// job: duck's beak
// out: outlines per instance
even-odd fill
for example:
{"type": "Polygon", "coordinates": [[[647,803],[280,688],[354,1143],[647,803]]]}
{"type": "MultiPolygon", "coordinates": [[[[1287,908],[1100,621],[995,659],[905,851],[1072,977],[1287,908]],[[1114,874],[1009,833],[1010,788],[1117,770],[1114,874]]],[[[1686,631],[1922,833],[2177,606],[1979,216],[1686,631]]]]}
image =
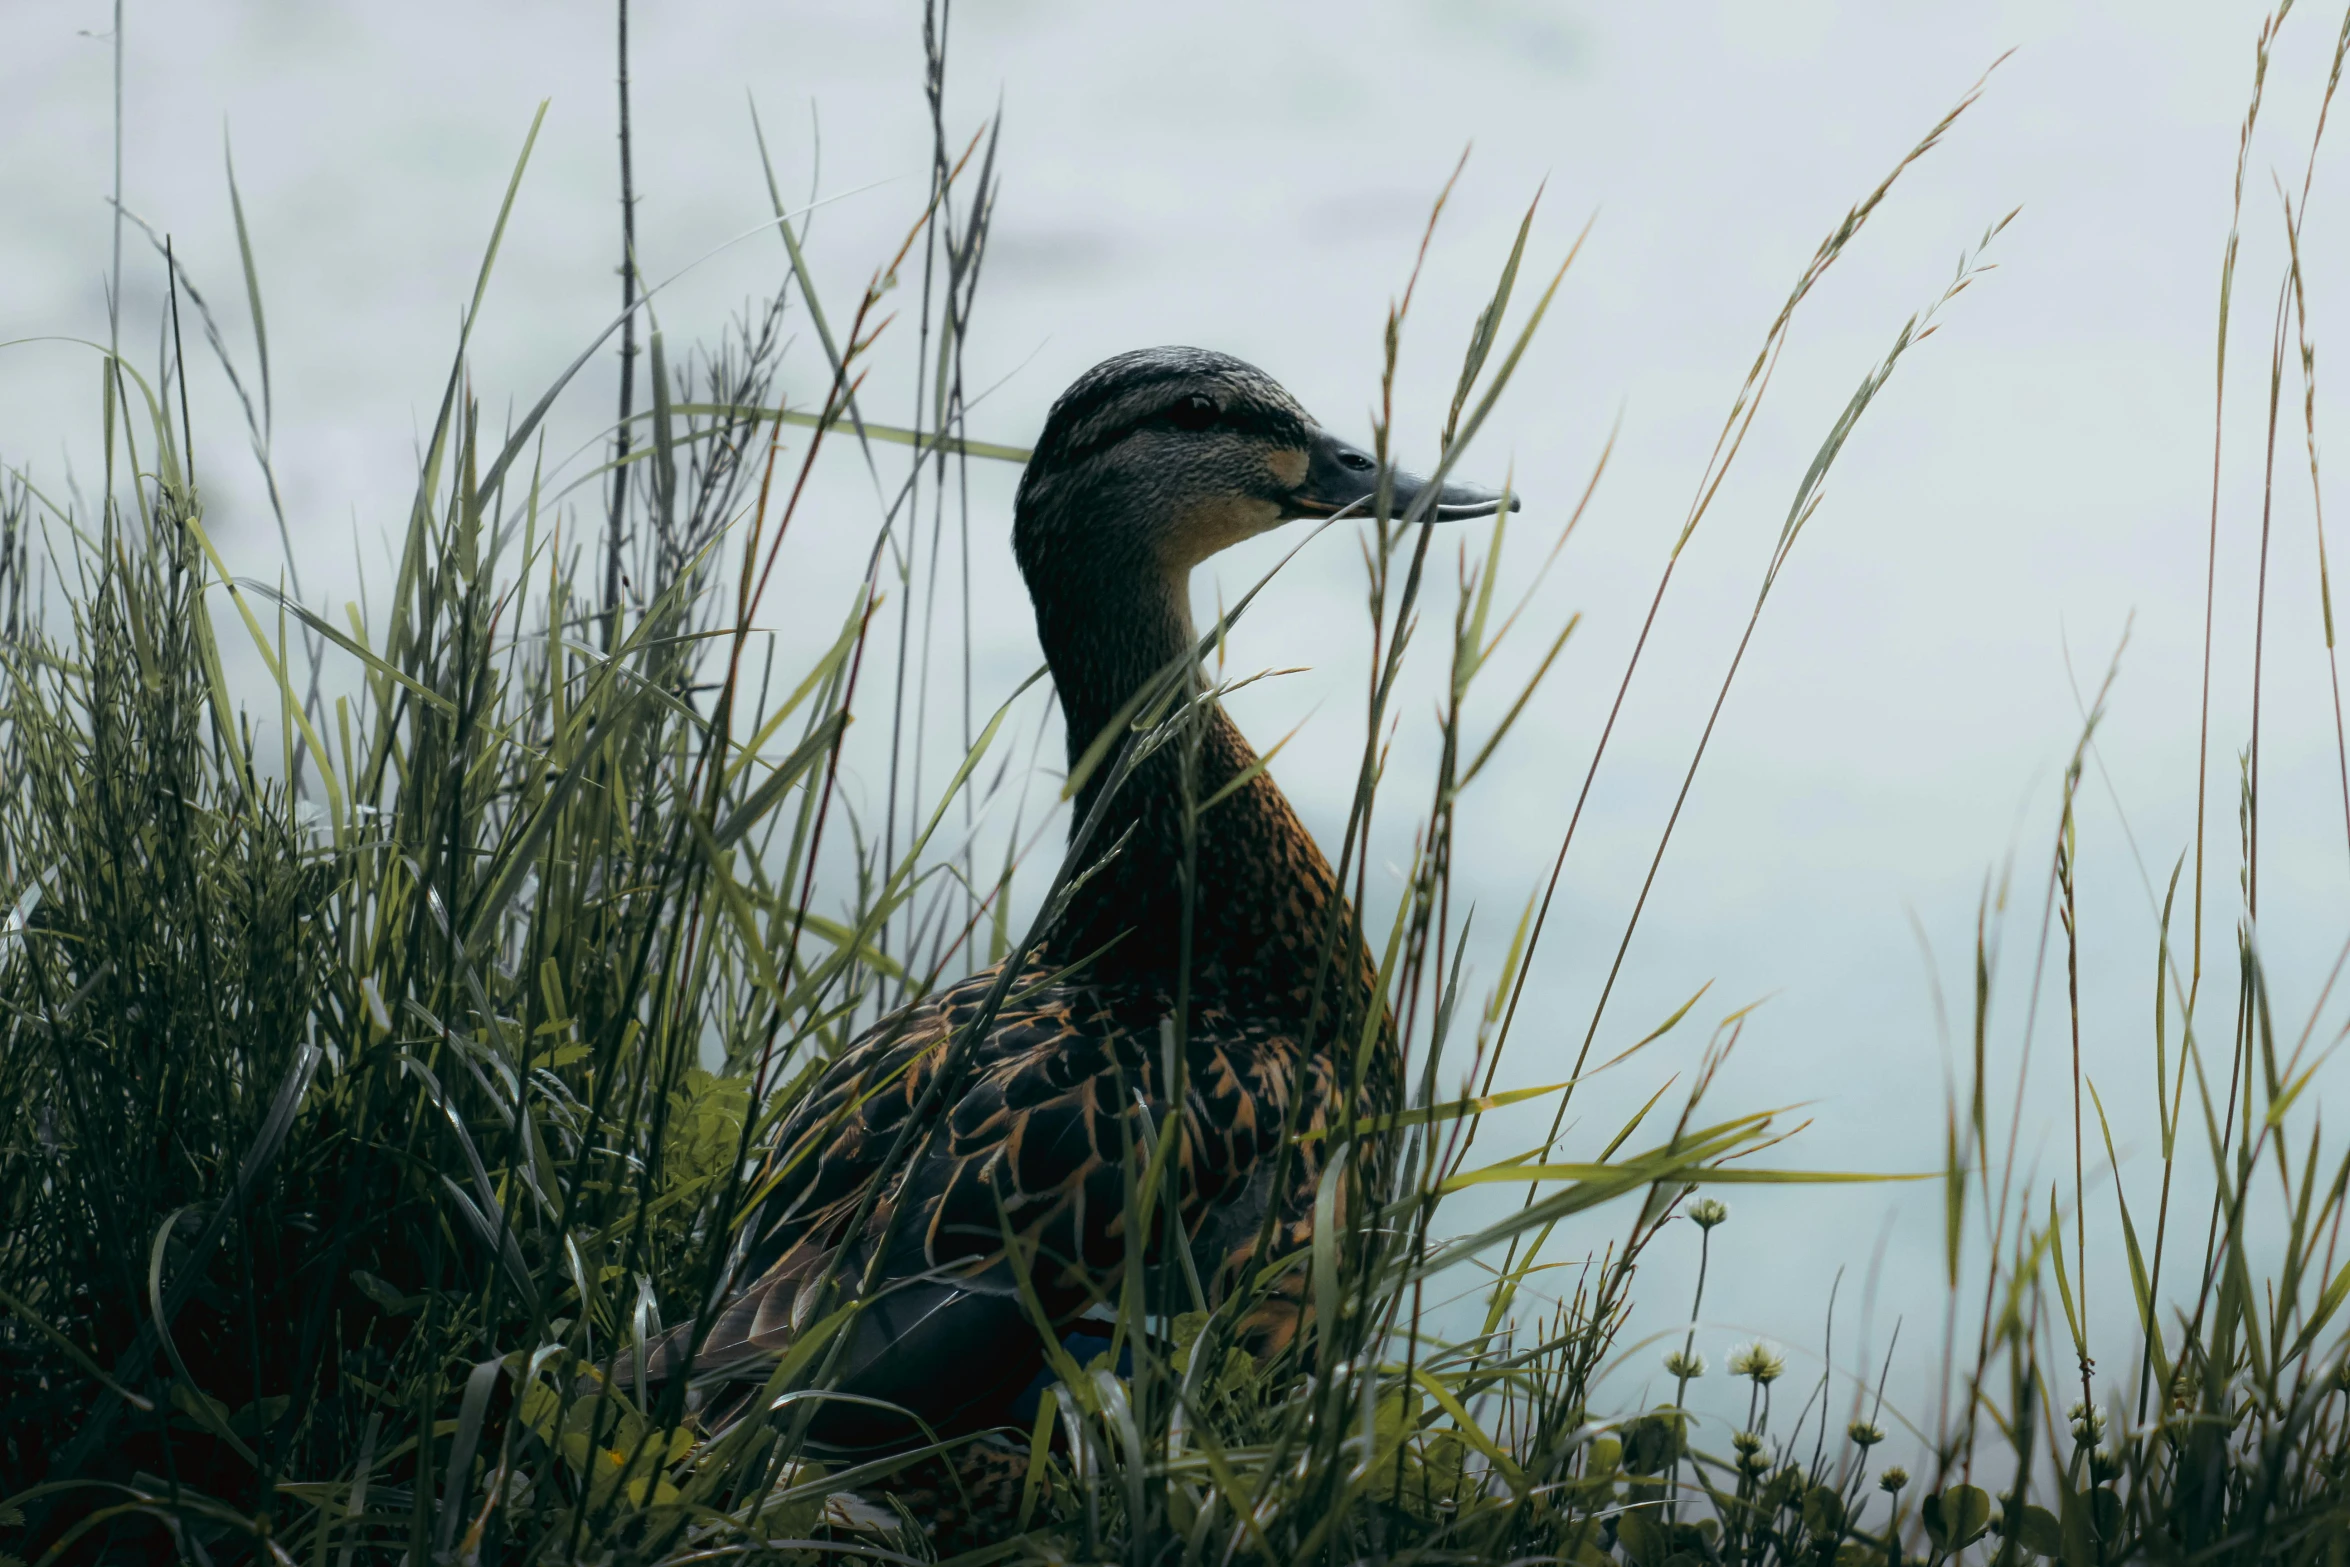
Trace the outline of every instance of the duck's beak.
{"type": "MultiPolygon", "coordinates": [[[[1371,454],[1322,431],[1309,450],[1305,478],[1291,498],[1295,516],[1329,516],[1346,510],[1352,515],[1369,515],[1376,500],[1378,464],[1371,454]]],[[[1446,521],[1492,515],[1501,509],[1505,497],[1499,493],[1463,483],[1447,482],[1419,518],[1424,521],[1446,521]]],[[[1424,479],[1399,470],[1392,474],[1390,514],[1400,519],[1411,514],[1427,485],[1424,479]]],[[[1514,495],[1507,498],[1511,510],[1521,509],[1522,501],[1514,495]]]]}

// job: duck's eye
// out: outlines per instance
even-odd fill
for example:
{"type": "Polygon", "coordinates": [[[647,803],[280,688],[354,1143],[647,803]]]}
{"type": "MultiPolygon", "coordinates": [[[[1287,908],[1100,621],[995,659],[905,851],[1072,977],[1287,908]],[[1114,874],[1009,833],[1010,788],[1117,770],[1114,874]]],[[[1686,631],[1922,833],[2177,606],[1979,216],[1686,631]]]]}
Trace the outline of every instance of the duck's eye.
{"type": "Polygon", "coordinates": [[[1180,399],[1169,411],[1167,416],[1176,428],[1188,432],[1204,431],[1217,421],[1219,410],[1217,405],[1205,395],[1193,394],[1180,399]]]}
{"type": "Polygon", "coordinates": [[[1339,460],[1343,466],[1352,471],[1365,472],[1373,469],[1376,465],[1371,458],[1360,452],[1349,450],[1341,453],[1339,460]]]}

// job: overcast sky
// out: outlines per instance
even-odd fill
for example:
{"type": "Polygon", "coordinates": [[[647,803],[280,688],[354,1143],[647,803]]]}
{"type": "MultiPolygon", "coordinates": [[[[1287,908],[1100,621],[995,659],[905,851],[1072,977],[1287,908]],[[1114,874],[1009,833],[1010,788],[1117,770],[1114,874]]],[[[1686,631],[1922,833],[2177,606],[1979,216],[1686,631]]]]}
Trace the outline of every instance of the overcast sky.
{"type": "MultiPolygon", "coordinates": [[[[2217,283],[2260,8],[2233,4],[1573,5],[1521,0],[1368,0],[1138,7],[965,0],[953,18],[948,119],[962,137],[1002,104],[1002,193],[968,356],[975,435],[1024,444],[1067,381],[1112,351],[1164,341],[1213,345],[1263,365],[1335,429],[1367,437],[1386,306],[1403,285],[1429,204],[1465,147],[1474,151],[1430,252],[1404,354],[1400,449],[1429,454],[1462,339],[1537,188],[1530,268],[1545,272],[1592,225],[1549,321],[1463,470],[1525,494],[1513,560],[1548,547],[1619,416],[1622,433],[1589,515],[1533,608],[1530,634],[1585,615],[1561,665],[1465,816],[1460,884],[1497,940],[1546,870],[1644,610],[1742,374],[1818,242],[2003,52],[1983,99],[1900,185],[1800,314],[1754,436],[1679,569],[1569,864],[1507,1078],[1563,1077],[1798,480],[1854,388],[1992,223],[2021,207],[1971,287],[1866,413],[1761,621],[1598,1034],[1604,1051],[1631,1042],[1709,980],[1691,1024],[1579,1100],[1569,1157],[1587,1157],[1666,1076],[1694,1065],[1712,1019],[1764,996],[1713,1107],[1809,1106],[1788,1165],[1919,1171],[1940,1158],[1945,1060],[1929,980],[1963,1009],[1977,894],[2014,857],[1993,1073],[2013,1078],[2075,701],[2130,635],[2081,811],[2082,1056],[2114,1116],[2127,1190],[2152,1192],[2152,884],[2193,841],[2217,283]]],[[[280,472],[311,598],[339,606],[386,557],[499,197],[539,101],[551,104],[492,284],[472,366],[485,407],[526,406],[616,308],[613,42],[602,9],[574,4],[132,4],[126,22],[125,204],[164,231],[249,353],[221,152],[231,140],[267,303],[280,472]]],[[[768,215],[746,101],[757,99],[786,190],[841,196],[812,220],[815,272],[842,310],[920,210],[929,148],[916,6],[712,3],[642,7],[634,61],[641,264],[665,277],[768,215]]],[[[2285,28],[2249,169],[2220,523],[2206,936],[2223,977],[2202,1021],[2224,1043],[2237,923],[2236,757],[2247,742],[2269,341],[2283,252],[2275,177],[2298,192],[2337,17],[2307,13],[2285,28]]],[[[2268,574],[2261,914],[2280,1026],[2299,1028],[2345,935],[2349,867],[2294,370],[2289,364],[2268,574]]],[[[104,335],[111,108],[106,6],[57,2],[0,12],[0,337],[104,335]]],[[[1719,1368],[1737,1327],[1816,1347],[1830,1278],[1848,1264],[1847,1311],[1883,1237],[1875,1330],[1923,1347],[1940,1332],[1937,1195],[1733,1193],[1700,1341],[1719,1368]]],[[[1327,843],[1336,839],[1361,742],[1360,564],[1336,535],[1304,554],[1234,640],[1241,666],[1309,666],[1235,704],[1261,743],[1308,720],[1276,771],[1327,843]]],[[[0,455],[47,481],[96,460],[96,374],[86,349],[13,346],[0,364],[0,455]]],[[[829,459],[793,550],[789,647],[823,634],[871,540],[871,482],[846,447],[829,459]]],[[[977,695],[992,707],[1038,658],[1007,545],[1012,469],[974,481],[977,695]]],[[[278,549],[215,385],[198,402],[216,529],[240,570],[274,572],[278,549]]],[[[671,342],[706,339],[778,278],[779,248],[764,233],[717,256],[660,301],[671,342]]],[[[2338,144],[2322,157],[2303,243],[2321,372],[2346,290],[2338,144]]],[[[2022,1156],[2045,1177],[2071,1161],[2061,1013],[2044,1007],[2022,1156]]],[[[1649,1327],[1682,1313],[1694,1235],[1671,1234],[1645,1277],[1649,1327]]],[[[557,411],[551,451],[568,451],[608,418],[613,372],[598,365],[557,411]]],[[[124,287],[129,340],[153,343],[162,273],[134,236],[124,287]]],[[[1197,584],[1203,604],[1254,579],[1282,543],[1241,550],[1197,584]]],[[[868,408],[896,418],[912,344],[882,361],[868,408]]],[[[1407,708],[1397,771],[1425,760],[1425,697],[1407,708]]],[[[784,374],[792,392],[820,391],[820,359],[801,346],[784,374]]],[[[1625,1374],[1627,1395],[1668,1393],[1648,1351],[1625,1374]]],[[[1569,1253],[1621,1233],[1614,1215],[1561,1240],[1569,1253]]],[[[852,785],[880,789],[870,749],[852,785]]]]}

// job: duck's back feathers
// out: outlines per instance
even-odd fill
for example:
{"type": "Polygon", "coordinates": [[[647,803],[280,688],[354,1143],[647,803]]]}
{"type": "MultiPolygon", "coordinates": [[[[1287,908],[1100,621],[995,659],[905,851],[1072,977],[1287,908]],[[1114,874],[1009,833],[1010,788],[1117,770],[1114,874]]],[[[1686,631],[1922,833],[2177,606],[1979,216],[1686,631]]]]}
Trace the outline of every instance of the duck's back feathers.
{"type": "MultiPolygon", "coordinates": [[[[1291,1034],[1198,1007],[1183,1052],[1180,1115],[1170,1074],[1170,1002],[1153,992],[1055,981],[1042,969],[1018,975],[988,1027],[974,1032],[999,976],[989,969],[880,1022],[827,1067],[783,1128],[762,1176],[767,1189],[744,1271],[753,1281],[715,1316],[693,1362],[696,1385],[760,1383],[829,1301],[847,1300],[873,1274],[874,1288],[840,1349],[832,1386],[842,1393],[904,1405],[943,1433],[990,1425],[1042,1365],[1044,1340],[1004,1249],[1007,1228],[1017,1243],[1033,1294],[1056,1335],[1089,1307],[1113,1298],[1128,1238],[1127,1162],[1152,1137],[1174,1136],[1183,1230],[1210,1306],[1232,1291],[1253,1256],[1272,1205],[1275,1255],[1303,1244],[1325,1145],[1318,1136],[1294,1144],[1284,1170],[1279,1152],[1293,1092],[1302,1092],[1295,1129],[1325,1132],[1338,1106],[1323,1054],[1305,1054],[1291,1034]],[[958,1070],[950,1108],[894,1175],[886,1168],[903,1129],[942,1070],[958,1070]]],[[[906,1422],[845,1402],[820,1414],[810,1434],[831,1447],[875,1446],[913,1434],[906,1422]]],[[[656,1381],[676,1375],[694,1336],[690,1324],[663,1337],[647,1367],[656,1381]]],[[[1260,1330],[1278,1340],[1289,1326],[1278,1309],[1260,1330]]],[[[1162,1261],[1151,1236],[1145,1262],[1162,1261]]]]}

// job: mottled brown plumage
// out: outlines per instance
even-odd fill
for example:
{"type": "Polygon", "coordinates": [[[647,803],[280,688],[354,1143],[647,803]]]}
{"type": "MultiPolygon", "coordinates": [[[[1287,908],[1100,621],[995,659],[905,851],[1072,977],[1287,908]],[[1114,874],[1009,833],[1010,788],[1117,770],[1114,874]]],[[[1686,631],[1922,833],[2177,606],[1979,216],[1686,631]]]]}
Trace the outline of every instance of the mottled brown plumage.
{"type": "MultiPolygon", "coordinates": [[[[864,1452],[919,1438],[904,1412],[950,1437],[995,1425],[1045,1362],[1045,1339],[1022,1297],[1020,1270],[1055,1333],[1118,1294],[1129,1247],[1127,1159],[1155,1137],[1176,1137],[1180,1232],[1198,1285],[1212,1308],[1244,1286],[1252,1269],[1307,1246],[1328,1145],[1318,1134],[1394,1093],[1398,1069],[1384,1017],[1362,1073],[1353,1058],[1375,1001],[1372,965],[1326,860],[1268,773],[1259,770],[1203,815],[1187,851],[1185,812],[1249,775],[1258,758],[1221,708],[1203,703],[1195,736],[1158,747],[1112,787],[1113,767],[1097,766],[1076,796],[1076,822],[1098,817],[1074,892],[1015,974],[984,970],[880,1022],[828,1065],[782,1127],[762,1173],[765,1190],[741,1275],[750,1281],[708,1325],[691,1376],[721,1411],[729,1389],[755,1388],[819,1313],[873,1281],[833,1360],[834,1389],[859,1401],[826,1401],[808,1431],[822,1449],[864,1452]],[[902,1138],[927,1101],[937,1113],[902,1138]]],[[[1199,692],[1187,575],[1214,551],[1287,520],[1361,506],[1377,474],[1371,459],[1329,436],[1271,379],[1226,355],[1169,348],[1119,356],[1083,376],[1054,407],[1019,490],[1014,541],[1065,718],[1072,766],[1153,677],[1176,668],[1182,692],[1199,692]]],[[[1299,1324],[1302,1283],[1295,1271],[1243,1323],[1243,1342],[1266,1354],[1289,1342],[1299,1324]]],[[[1429,515],[1490,512],[1495,498],[1461,488],[1422,503],[1429,515]]],[[[686,1327],[658,1345],[651,1370],[673,1376],[696,1334],[686,1327]]],[[[1148,1265],[1172,1264],[1156,1234],[1141,1239],[1148,1265]]],[[[1410,506],[1418,482],[1397,475],[1395,508],[1410,506]]]]}

